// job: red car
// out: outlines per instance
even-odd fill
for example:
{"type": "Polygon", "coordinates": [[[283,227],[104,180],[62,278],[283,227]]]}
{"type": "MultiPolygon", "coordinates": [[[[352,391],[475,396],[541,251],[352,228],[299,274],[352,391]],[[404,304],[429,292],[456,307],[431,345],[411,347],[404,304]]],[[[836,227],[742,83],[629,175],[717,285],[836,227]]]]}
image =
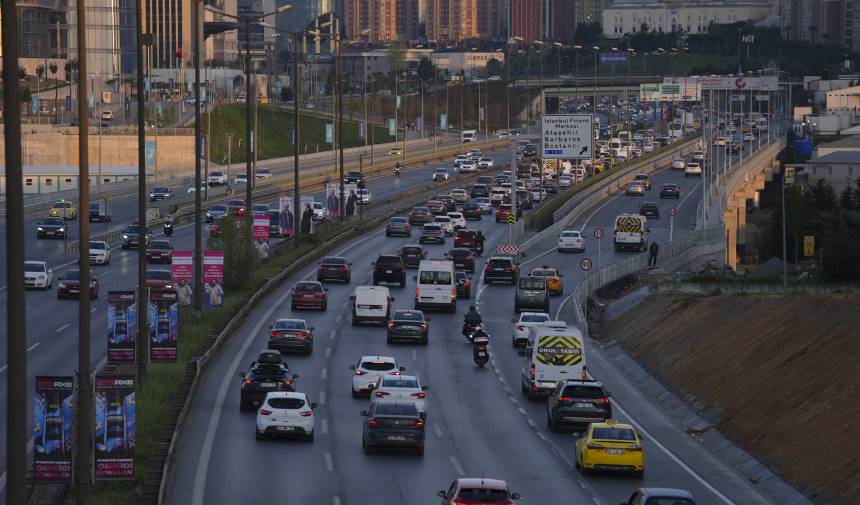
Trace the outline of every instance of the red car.
{"type": "Polygon", "coordinates": [[[324,288],[321,282],[317,281],[300,281],[294,285],[291,294],[291,309],[296,310],[299,308],[316,308],[326,312],[327,306],[327,288],[324,288]]]}
{"type": "MultiPolygon", "coordinates": [[[[78,299],[80,292],[80,270],[69,270],[59,279],[57,294],[57,299],[78,299]]],[[[99,282],[96,276],[90,271],[89,275],[90,279],[89,287],[90,293],[90,299],[94,299],[98,297],[99,282]]]]}
{"type": "Polygon", "coordinates": [[[150,243],[146,250],[146,258],[148,263],[153,263],[157,262],[166,263],[172,263],[172,258],[173,248],[169,241],[165,240],[155,240],[150,243]]]}
{"type": "Polygon", "coordinates": [[[172,272],[168,270],[147,270],[145,282],[146,286],[154,290],[168,290],[173,289],[172,272]]]}
{"type": "Polygon", "coordinates": [[[459,230],[455,231],[453,239],[454,247],[463,247],[472,250],[475,254],[479,255],[483,253],[484,237],[480,230],[474,230],[466,229],[464,230],[459,230]]]}
{"type": "Polygon", "coordinates": [[[512,505],[522,497],[517,493],[511,492],[505,481],[483,477],[479,478],[457,478],[447,490],[441,490],[436,493],[442,500],[441,505],[475,504],[512,505]]]}
{"type": "Polygon", "coordinates": [[[245,203],[243,199],[233,199],[227,202],[228,213],[229,212],[241,218],[244,217],[245,213],[246,207],[245,203]]]}
{"type": "Polygon", "coordinates": [[[496,222],[505,222],[509,215],[513,214],[512,208],[510,204],[503,204],[499,206],[496,212],[495,218],[496,222]]]}

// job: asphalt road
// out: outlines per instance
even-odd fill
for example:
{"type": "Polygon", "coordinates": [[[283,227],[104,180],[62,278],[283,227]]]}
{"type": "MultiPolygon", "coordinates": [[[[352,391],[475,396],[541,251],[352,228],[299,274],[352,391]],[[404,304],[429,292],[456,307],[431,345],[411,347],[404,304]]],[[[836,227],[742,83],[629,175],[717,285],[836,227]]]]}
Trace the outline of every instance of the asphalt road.
{"type": "MultiPolygon", "coordinates": [[[[62,241],[35,240],[35,218],[26,224],[28,233],[26,246],[28,259],[46,259],[54,269],[54,291],[28,291],[27,295],[28,399],[32,398],[34,383],[33,377],[37,375],[73,375],[77,362],[78,330],[78,304],[71,300],[57,300],[55,292],[59,275],[75,263],[75,259],[62,256],[62,241]]],[[[100,283],[99,298],[93,302],[91,322],[92,364],[98,364],[106,357],[106,334],[101,330],[105,320],[107,291],[131,289],[137,284],[137,250],[122,250],[117,245],[113,250],[110,266],[91,266],[100,283]]],[[[451,166],[449,162],[428,165],[419,169],[404,171],[400,177],[383,176],[369,179],[367,186],[376,201],[430,182],[430,173],[439,166],[451,166]]],[[[0,337],[0,410],[8,409],[6,381],[8,380],[5,324],[0,337]]],[[[113,221],[110,227],[124,227],[136,214],[136,203],[132,200],[123,200],[112,205],[113,221]]],[[[177,227],[171,240],[176,250],[192,250],[194,241],[192,223],[177,227]]],[[[5,451],[0,456],[0,505],[6,480],[5,451]]],[[[6,292],[5,285],[0,288],[0,319],[5,320],[7,316],[5,298],[6,292]]],[[[0,418],[0,446],[5,446],[6,428],[6,416],[0,418]]],[[[506,153],[499,152],[491,154],[498,164],[506,161],[506,153]]],[[[149,265],[150,269],[170,269],[169,265],[149,265]]],[[[313,194],[319,202],[323,197],[322,191],[313,194]]],[[[28,402],[27,411],[32,413],[32,401],[28,402]]],[[[161,230],[154,230],[156,237],[161,237],[161,230]]],[[[262,202],[275,204],[276,200],[262,202]]],[[[5,256],[6,247],[0,249],[5,256]]]]}
{"type": "MultiPolygon", "coordinates": [[[[176,477],[170,504],[270,504],[274,500],[294,504],[438,504],[435,491],[447,488],[457,476],[482,476],[505,479],[523,498],[519,503],[545,505],[567,503],[618,504],[639,486],[664,486],[691,489],[699,504],[756,505],[770,503],[756,488],[713,457],[709,451],[674,425],[666,414],[652,404],[591,345],[586,354],[591,373],[611,389],[617,417],[635,422],[644,438],[646,474],[642,480],[618,476],[581,477],[572,469],[573,438],[570,434],[552,434],[545,427],[545,403],[528,401],[519,393],[521,359],[510,345],[513,311],[513,288],[501,285],[486,286],[475,276],[475,301],[460,301],[457,314],[431,313],[429,346],[387,345],[382,327],[351,327],[349,296],[356,286],[370,283],[370,264],[378,253],[392,252],[417,238],[386,238],[381,230],[352,241],[335,253],[349,257],[353,264],[352,285],[329,284],[328,312],[291,312],[289,304],[290,281],[261,301],[207,369],[194,403],[177,460],[176,477]],[[310,356],[286,356],[291,368],[301,375],[297,387],[317,402],[315,442],[254,441],[255,415],[238,411],[240,381],[237,377],[266,345],[265,330],[280,317],[303,317],[316,327],[314,353],[310,356]],[[353,399],[348,391],[352,374],[348,367],[362,355],[391,355],[429,387],[426,452],[422,459],[411,454],[364,454],[361,449],[362,411],[369,407],[367,399],[353,399]],[[471,346],[460,333],[463,314],[476,300],[493,337],[490,348],[492,366],[479,370],[471,360],[471,346]]],[[[577,262],[584,255],[594,257],[598,244],[589,240],[585,254],[558,254],[551,240],[545,251],[535,251],[521,263],[521,275],[545,263],[561,269],[569,296],[581,275],[577,262]]],[[[700,179],[685,179],[682,173],[666,171],[653,175],[654,188],[646,199],[655,199],[660,183],[670,181],[682,184],[682,200],[671,203],[681,211],[675,221],[676,231],[692,228],[701,191],[700,179]]],[[[589,237],[596,224],[611,229],[615,215],[638,207],[641,197],[616,196],[592,212],[581,226],[589,237]]],[[[486,217],[477,226],[488,236],[486,251],[507,235],[506,226],[486,217]]],[[[406,288],[391,287],[395,308],[412,308],[414,283],[410,274],[406,288]]],[[[653,241],[668,241],[668,220],[664,217],[651,223],[653,241]]],[[[574,321],[565,297],[554,297],[551,310],[570,323],[574,321]]],[[[601,244],[601,260],[606,262],[636,253],[613,253],[610,234],[601,244]]],[[[450,238],[445,245],[428,245],[429,257],[440,257],[451,245],[450,238]]],[[[314,278],[312,266],[293,279],[314,278]]],[[[478,273],[489,253],[477,263],[478,273]]]]}

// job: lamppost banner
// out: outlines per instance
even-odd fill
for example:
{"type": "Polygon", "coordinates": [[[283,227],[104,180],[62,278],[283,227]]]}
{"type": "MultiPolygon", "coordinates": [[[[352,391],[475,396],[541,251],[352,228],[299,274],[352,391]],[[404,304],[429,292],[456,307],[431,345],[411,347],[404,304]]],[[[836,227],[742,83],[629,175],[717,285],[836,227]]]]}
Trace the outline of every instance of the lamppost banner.
{"type": "Polygon", "coordinates": [[[224,290],[223,286],[224,280],[224,251],[204,251],[203,258],[203,280],[205,287],[204,307],[208,307],[223,306],[224,300],[224,290]]]}
{"type": "Polygon", "coordinates": [[[134,470],[134,453],[136,433],[136,419],[134,381],[134,376],[96,376],[95,395],[94,458],[96,480],[127,480],[133,478],[134,470]]]}
{"type": "Polygon", "coordinates": [[[178,293],[174,290],[151,290],[149,311],[150,363],[175,363],[177,359],[178,315],[178,293]]]}
{"type": "Polygon", "coordinates": [[[74,378],[70,376],[37,376],[34,401],[33,464],[33,476],[35,480],[45,482],[70,482],[72,474],[72,455],[74,400],[74,378]]]}
{"type": "Polygon", "coordinates": [[[108,364],[135,364],[135,343],[137,334],[136,295],[135,291],[109,291],[108,295],[107,312],[107,358],[108,364]]]}

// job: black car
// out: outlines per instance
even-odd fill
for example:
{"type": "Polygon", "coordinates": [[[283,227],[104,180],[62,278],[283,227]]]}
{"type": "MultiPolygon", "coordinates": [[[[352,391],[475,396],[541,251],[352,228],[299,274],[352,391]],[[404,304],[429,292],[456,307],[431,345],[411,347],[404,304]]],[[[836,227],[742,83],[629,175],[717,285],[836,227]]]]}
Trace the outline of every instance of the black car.
{"type": "Polygon", "coordinates": [[[403,261],[399,255],[379,255],[377,259],[372,265],[372,284],[375,286],[383,282],[394,283],[398,283],[402,289],[406,285],[406,269],[403,261]]]}
{"type": "Polygon", "coordinates": [[[48,217],[37,223],[37,239],[52,237],[53,238],[66,238],[66,225],[64,219],[59,217],[48,217]]]}
{"type": "MultiPolygon", "coordinates": [[[[122,249],[136,248],[141,246],[141,242],[140,231],[141,227],[136,224],[127,226],[123,231],[122,236],[122,249]]],[[[143,237],[143,243],[144,247],[148,246],[152,238],[152,234],[148,228],[144,228],[143,237]]]]}
{"type": "Polygon", "coordinates": [[[532,309],[544,312],[549,312],[550,308],[549,289],[545,278],[528,276],[529,277],[521,277],[517,280],[514,301],[514,311],[519,312],[524,309],[532,309]]]}
{"type": "Polygon", "coordinates": [[[413,244],[407,244],[400,248],[400,256],[404,264],[408,268],[417,268],[422,260],[427,256],[421,245],[413,244]]]}
{"type": "Polygon", "coordinates": [[[660,191],[660,198],[680,198],[680,185],[673,183],[666,183],[661,186],[660,191]]]}
{"type": "Polygon", "coordinates": [[[482,214],[480,206],[475,203],[463,203],[458,206],[458,211],[463,215],[464,219],[469,220],[482,220],[482,214]]]}
{"type": "Polygon", "coordinates": [[[344,182],[348,184],[357,184],[360,188],[364,182],[362,173],[358,171],[350,171],[344,178],[344,182]]]}
{"type": "Polygon", "coordinates": [[[169,188],[165,187],[156,187],[150,192],[149,196],[150,202],[168,199],[172,197],[173,195],[169,188]]]}
{"type": "Polygon", "coordinates": [[[498,281],[504,281],[514,285],[518,277],[518,268],[512,257],[508,257],[498,256],[489,258],[484,267],[484,282],[487,284],[498,281]]]}
{"type": "Polygon", "coordinates": [[[528,191],[524,190],[516,190],[517,208],[520,209],[532,209],[533,207],[532,199],[531,195],[528,191]]]}
{"type": "Polygon", "coordinates": [[[323,257],[319,264],[317,272],[317,281],[324,281],[337,280],[347,283],[351,283],[351,264],[345,257],[323,257]]]}
{"type": "Polygon", "coordinates": [[[557,386],[555,390],[548,398],[547,411],[547,426],[555,433],[565,426],[582,428],[593,422],[604,422],[612,417],[612,410],[609,395],[600,382],[577,380],[563,380],[557,386]]]}
{"type": "Polygon", "coordinates": [[[310,355],[313,350],[313,331],[315,328],[302,319],[278,319],[270,328],[268,338],[268,349],[281,352],[290,351],[298,351],[310,355]]]}
{"type": "Polygon", "coordinates": [[[427,223],[432,222],[433,216],[431,211],[428,207],[421,206],[417,207],[414,207],[410,212],[408,216],[408,222],[410,225],[423,224],[427,223]]]}
{"type": "Polygon", "coordinates": [[[543,188],[547,194],[556,194],[558,191],[558,184],[557,179],[546,179],[543,183],[543,188]]]}
{"type": "Polygon", "coordinates": [[[486,184],[477,183],[479,184],[474,184],[471,188],[470,194],[471,198],[485,197],[489,197],[489,190],[486,184]]]}
{"type": "Polygon", "coordinates": [[[389,221],[386,226],[385,233],[386,237],[389,237],[397,235],[411,237],[411,229],[409,221],[406,217],[395,216],[389,219],[389,221]]]}
{"type": "Polygon", "coordinates": [[[452,248],[447,255],[447,259],[453,262],[456,269],[473,273],[475,268],[475,262],[473,254],[471,250],[464,247],[460,247],[456,248],[452,248]]]}
{"type": "Polygon", "coordinates": [[[423,345],[427,345],[429,336],[429,325],[422,311],[418,310],[395,310],[388,323],[387,328],[387,343],[390,344],[396,341],[416,341],[423,345]]]}
{"type": "Polygon", "coordinates": [[[439,215],[443,215],[448,212],[447,207],[445,203],[439,200],[434,199],[427,202],[426,207],[431,213],[431,222],[432,220],[432,216],[439,215]]]}
{"type": "Polygon", "coordinates": [[[524,156],[528,157],[532,157],[537,156],[538,153],[537,148],[535,144],[530,143],[525,146],[523,150],[524,156]]]}
{"type": "Polygon", "coordinates": [[[255,361],[247,372],[239,373],[242,380],[240,395],[240,411],[253,410],[263,402],[268,392],[273,391],[295,391],[294,381],[298,378],[298,374],[294,374],[285,363],[264,363],[255,361]]]}
{"type": "Polygon", "coordinates": [[[456,290],[458,299],[471,299],[471,281],[468,275],[464,271],[460,270],[455,270],[455,278],[457,285],[456,290]]]}
{"type": "Polygon", "coordinates": [[[640,205],[639,212],[640,215],[656,219],[660,219],[660,210],[659,205],[655,202],[644,202],[640,205]]]}
{"type": "Polygon", "coordinates": [[[414,402],[380,399],[372,403],[369,411],[362,411],[361,415],[366,417],[363,428],[362,447],[365,453],[369,453],[378,448],[384,447],[394,449],[414,449],[420,457],[424,455],[425,424],[425,417],[420,415],[414,402]]]}

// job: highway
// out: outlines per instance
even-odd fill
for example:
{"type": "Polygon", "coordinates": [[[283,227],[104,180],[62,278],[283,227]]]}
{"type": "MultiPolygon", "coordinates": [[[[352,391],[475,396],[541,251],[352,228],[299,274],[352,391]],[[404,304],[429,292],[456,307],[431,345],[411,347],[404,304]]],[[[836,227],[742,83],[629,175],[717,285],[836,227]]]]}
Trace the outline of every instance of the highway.
{"type": "MultiPolygon", "coordinates": [[[[528,402],[519,390],[521,359],[510,344],[513,312],[513,288],[507,285],[483,285],[479,273],[473,276],[475,301],[460,300],[457,314],[431,313],[429,346],[387,345],[383,328],[350,326],[350,295],[356,286],[370,284],[371,263],[378,253],[390,253],[418,238],[386,238],[381,230],[351,241],[333,254],[347,256],[353,263],[352,285],[328,283],[328,312],[291,312],[289,302],[290,281],[260,302],[206,370],[183,433],[169,504],[175,505],[288,503],[293,504],[437,504],[436,491],[446,489],[456,477],[471,476],[506,479],[512,490],[524,495],[519,504],[618,504],[640,486],[680,487],[691,491],[700,505],[756,505],[773,503],[679,428],[616,369],[592,342],[585,345],[589,371],[612,391],[616,418],[635,423],[644,440],[646,471],[643,479],[618,476],[581,477],[572,467],[574,438],[569,434],[552,434],[545,426],[545,402],[528,402]],[[267,326],[282,316],[305,318],[314,326],[315,352],[310,356],[285,356],[292,369],[301,375],[296,387],[320,405],[315,412],[317,434],[314,443],[287,441],[254,441],[255,415],[238,409],[240,381],[237,377],[266,345],[267,326]],[[423,458],[410,454],[387,453],[367,455],[361,451],[362,410],[368,409],[367,399],[353,399],[348,390],[352,373],[348,368],[362,355],[390,355],[429,386],[426,451],[423,458]],[[471,346],[461,334],[462,318],[470,303],[477,303],[493,339],[490,346],[491,366],[480,370],[472,363],[471,346]]],[[[572,324],[574,320],[567,298],[583,274],[577,263],[584,255],[595,259],[599,244],[603,263],[638,253],[616,253],[612,250],[611,231],[615,215],[637,209],[643,198],[617,195],[589,213],[580,226],[588,238],[598,224],[609,232],[603,241],[588,240],[585,254],[556,253],[551,239],[544,248],[531,252],[520,265],[521,276],[544,264],[559,268],[564,273],[565,297],[553,297],[552,312],[572,324]]],[[[701,192],[701,180],[666,170],[652,176],[653,188],[643,200],[658,200],[659,185],[671,181],[682,185],[682,199],[662,202],[663,217],[650,222],[653,240],[666,243],[670,227],[665,212],[671,205],[679,209],[674,232],[692,229],[701,192]]],[[[507,227],[486,216],[478,226],[487,235],[486,251],[507,238],[507,227]]],[[[410,271],[406,288],[391,287],[395,308],[412,308],[415,284],[410,271]]],[[[425,245],[431,258],[440,256],[452,246],[450,238],[445,245],[425,245]]],[[[310,266],[291,280],[313,279],[316,271],[310,266]]],[[[490,254],[486,254],[476,262],[477,273],[490,254]]]]}
{"type": "MultiPolygon", "coordinates": [[[[56,300],[57,280],[63,271],[75,264],[75,258],[63,256],[63,245],[61,240],[36,240],[35,235],[35,223],[38,219],[32,218],[25,223],[27,238],[25,246],[28,259],[45,259],[54,270],[54,289],[47,291],[27,291],[28,398],[32,398],[34,384],[33,377],[37,375],[72,375],[77,364],[78,320],[78,304],[71,300],[56,300]]],[[[106,336],[102,328],[105,321],[107,291],[133,289],[137,282],[137,250],[121,250],[118,244],[112,250],[112,262],[106,266],[92,266],[92,270],[99,279],[99,298],[92,304],[92,364],[100,364],[106,355],[106,336]]],[[[430,175],[436,167],[452,165],[448,162],[429,164],[419,169],[405,170],[400,177],[382,176],[369,179],[367,186],[376,201],[389,197],[402,190],[406,190],[430,183],[430,175]]],[[[136,200],[126,199],[112,203],[111,211],[114,217],[108,228],[122,228],[137,216],[136,200]]],[[[5,327],[0,339],[0,411],[8,408],[6,396],[7,367],[5,327]]],[[[177,227],[171,240],[176,250],[193,250],[193,224],[184,224],[177,227]]],[[[0,455],[0,497],[6,482],[5,452],[0,455]]],[[[0,318],[6,320],[5,283],[0,289],[1,310],[0,318]]],[[[0,446],[5,445],[6,419],[5,415],[0,420],[0,446]]],[[[498,164],[508,160],[510,154],[499,152],[491,155],[498,164]]],[[[149,264],[150,269],[170,269],[170,265],[149,264]]],[[[95,223],[92,233],[96,233],[103,225],[95,223]]],[[[317,201],[322,201],[322,192],[314,192],[317,201]]],[[[170,204],[170,200],[157,204],[163,208],[170,204]]],[[[77,221],[73,221],[73,232],[76,236],[77,221]]],[[[160,230],[153,230],[157,238],[162,236],[160,230]]],[[[259,203],[276,204],[275,200],[259,203]]],[[[32,412],[32,404],[26,408],[32,412]]]]}

